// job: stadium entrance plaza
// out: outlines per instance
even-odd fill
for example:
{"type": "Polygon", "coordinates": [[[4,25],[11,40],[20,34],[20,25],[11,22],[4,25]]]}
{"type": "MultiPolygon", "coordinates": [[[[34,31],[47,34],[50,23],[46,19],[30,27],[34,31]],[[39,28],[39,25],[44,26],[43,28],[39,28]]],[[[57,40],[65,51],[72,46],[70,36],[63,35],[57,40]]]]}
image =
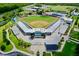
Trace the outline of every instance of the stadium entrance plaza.
{"type": "MultiPolygon", "coordinates": [[[[50,40],[51,42],[52,39],[56,40],[54,39],[59,40],[61,39],[63,35],[61,34],[64,34],[67,29],[69,25],[64,22],[62,22],[62,23],[52,34],[48,36],[46,35],[45,39],[41,38],[37,38],[31,39],[30,36],[26,35],[23,35],[23,34],[16,25],[11,28],[13,29],[11,30],[16,31],[16,35],[18,38],[22,38],[23,40],[27,42],[31,42],[32,45],[31,46],[29,49],[31,50],[36,54],[37,51],[40,51],[40,53],[46,51],[45,42],[50,40]],[[59,33],[60,31],[60,35],[59,33]]],[[[64,35],[64,37],[65,37],[65,36],[64,35]]],[[[66,40],[65,39],[65,41],[66,41],[66,40]]],[[[52,43],[53,43],[53,42],[52,41],[52,43]]]]}

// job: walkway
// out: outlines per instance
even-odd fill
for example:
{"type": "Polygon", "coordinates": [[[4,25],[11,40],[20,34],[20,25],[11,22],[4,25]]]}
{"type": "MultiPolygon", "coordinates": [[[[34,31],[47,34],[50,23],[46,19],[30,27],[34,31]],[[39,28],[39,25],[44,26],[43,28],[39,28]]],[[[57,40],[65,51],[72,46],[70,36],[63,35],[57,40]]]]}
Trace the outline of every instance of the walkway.
{"type": "Polygon", "coordinates": [[[79,29],[78,28],[74,28],[74,32],[75,31],[79,32],[79,29]]]}
{"type": "Polygon", "coordinates": [[[79,40],[74,38],[71,38],[68,40],[77,44],[79,44],[79,40]]]}
{"type": "Polygon", "coordinates": [[[18,52],[20,52],[26,55],[30,56],[32,55],[28,53],[17,49],[14,44],[9,38],[8,29],[6,30],[7,34],[7,38],[10,42],[12,44],[13,48],[12,50],[8,52],[4,52],[0,50],[1,53],[6,54],[17,51],[18,52]]]}

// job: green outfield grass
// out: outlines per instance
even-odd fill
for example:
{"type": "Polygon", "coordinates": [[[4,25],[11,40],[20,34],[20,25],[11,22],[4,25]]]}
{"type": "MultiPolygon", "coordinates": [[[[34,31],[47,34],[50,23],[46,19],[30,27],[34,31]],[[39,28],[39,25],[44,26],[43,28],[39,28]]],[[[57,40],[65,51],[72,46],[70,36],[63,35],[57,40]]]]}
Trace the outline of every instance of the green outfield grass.
{"type": "Polygon", "coordinates": [[[45,27],[43,28],[48,27],[49,24],[50,26],[50,24],[55,22],[59,19],[58,18],[49,16],[29,16],[27,17],[22,18],[19,20],[26,22],[33,27],[36,27],[34,28],[39,27],[45,27]]]}

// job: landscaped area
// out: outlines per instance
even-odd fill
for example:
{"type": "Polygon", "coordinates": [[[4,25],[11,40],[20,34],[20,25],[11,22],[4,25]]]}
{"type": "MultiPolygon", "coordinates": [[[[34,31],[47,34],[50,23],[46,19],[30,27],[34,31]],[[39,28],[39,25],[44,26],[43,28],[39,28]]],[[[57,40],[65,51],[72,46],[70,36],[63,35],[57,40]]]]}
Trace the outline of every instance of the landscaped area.
{"type": "Polygon", "coordinates": [[[43,52],[43,56],[51,56],[51,52],[43,52]]]}
{"type": "Polygon", "coordinates": [[[70,35],[71,38],[78,39],[79,41],[79,32],[75,31],[72,31],[70,35]]]}
{"type": "Polygon", "coordinates": [[[68,11],[75,8],[75,6],[69,6],[57,5],[53,5],[55,6],[51,6],[51,9],[55,11],[59,11],[64,12],[62,11],[70,12],[68,11]]]}
{"type": "Polygon", "coordinates": [[[3,33],[3,31],[7,29],[7,28],[13,23],[9,22],[5,25],[0,27],[0,50],[4,51],[2,52],[7,52],[11,51],[13,47],[11,43],[8,41],[7,37],[7,33],[3,33]],[[4,38],[4,36],[5,36],[5,37],[4,38]]]}
{"type": "Polygon", "coordinates": [[[13,33],[11,29],[9,29],[8,33],[9,31],[9,37],[14,44],[17,49],[27,52],[31,53],[33,52],[28,49],[31,45],[31,43],[23,41],[22,39],[18,39],[13,33]]]}
{"type": "Polygon", "coordinates": [[[69,6],[65,5],[50,5],[49,7],[45,9],[45,11],[49,11],[56,12],[69,13],[70,11],[71,10],[75,8],[79,8],[76,6],[71,6],[67,5],[69,6]]]}
{"type": "Polygon", "coordinates": [[[0,14],[1,12],[0,19],[0,53],[8,55],[6,54],[8,54],[12,52],[20,52],[27,55],[42,56],[70,56],[79,55],[78,49],[79,43],[79,10],[78,6],[79,6],[78,4],[62,4],[64,3],[58,4],[48,4],[50,3],[44,4],[40,4],[41,3],[37,4],[10,4],[12,5],[8,4],[1,4],[0,7],[0,14]]]}
{"type": "Polygon", "coordinates": [[[72,42],[66,42],[66,43],[63,50],[61,51],[63,52],[52,52],[52,55],[59,56],[64,56],[62,55],[67,56],[71,56],[75,55],[76,47],[77,44],[72,42]]]}
{"type": "Polygon", "coordinates": [[[22,18],[20,20],[25,22],[32,26],[32,27],[37,28],[45,28],[49,26],[50,24],[55,23],[58,19],[59,18],[48,16],[30,16],[22,18]]]}

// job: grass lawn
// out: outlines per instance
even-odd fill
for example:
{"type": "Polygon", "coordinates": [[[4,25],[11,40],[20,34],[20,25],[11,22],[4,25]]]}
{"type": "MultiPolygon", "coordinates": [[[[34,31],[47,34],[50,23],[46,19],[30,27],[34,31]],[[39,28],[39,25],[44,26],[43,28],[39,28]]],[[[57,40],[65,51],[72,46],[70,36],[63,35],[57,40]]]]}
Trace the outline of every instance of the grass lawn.
{"type": "Polygon", "coordinates": [[[51,4],[50,8],[55,11],[64,11],[69,12],[70,9],[73,9],[77,6],[67,6],[61,5],[63,6],[59,5],[54,5],[56,6],[52,5],[51,4]]]}
{"type": "Polygon", "coordinates": [[[11,40],[15,45],[17,49],[30,53],[33,53],[27,48],[29,47],[22,47],[26,45],[31,45],[31,43],[26,42],[21,39],[18,39],[13,33],[11,29],[9,32],[9,37],[11,40]],[[22,42],[21,43],[21,41],[22,41],[22,42]],[[23,44],[24,43],[26,44],[23,44]]]}
{"type": "Polygon", "coordinates": [[[3,18],[0,18],[0,22],[4,20],[3,18]]]}
{"type": "Polygon", "coordinates": [[[77,39],[79,39],[79,32],[75,31],[72,31],[70,34],[71,37],[77,39]]]}
{"type": "Polygon", "coordinates": [[[11,44],[7,45],[3,42],[3,29],[6,29],[13,23],[9,22],[5,25],[0,27],[0,48],[2,44],[3,46],[4,44],[5,48],[4,52],[8,52],[8,51],[12,50],[13,46],[11,44]]]}
{"type": "Polygon", "coordinates": [[[76,44],[72,42],[66,42],[66,43],[62,52],[53,52],[53,55],[60,56],[74,56],[75,54],[75,49],[77,44],[76,44]]]}
{"type": "Polygon", "coordinates": [[[50,52],[46,52],[43,56],[51,56],[51,53],[50,52]]]}
{"type": "Polygon", "coordinates": [[[13,46],[11,44],[7,45],[5,44],[7,43],[2,42],[4,43],[0,44],[5,46],[5,50],[2,52],[8,52],[12,50],[13,48],[13,46]]]}
{"type": "Polygon", "coordinates": [[[43,28],[48,27],[49,24],[50,26],[50,24],[55,22],[59,19],[58,18],[49,16],[30,16],[22,18],[20,20],[28,23],[33,27],[35,28],[40,27],[45,27],[43,28]]]}

